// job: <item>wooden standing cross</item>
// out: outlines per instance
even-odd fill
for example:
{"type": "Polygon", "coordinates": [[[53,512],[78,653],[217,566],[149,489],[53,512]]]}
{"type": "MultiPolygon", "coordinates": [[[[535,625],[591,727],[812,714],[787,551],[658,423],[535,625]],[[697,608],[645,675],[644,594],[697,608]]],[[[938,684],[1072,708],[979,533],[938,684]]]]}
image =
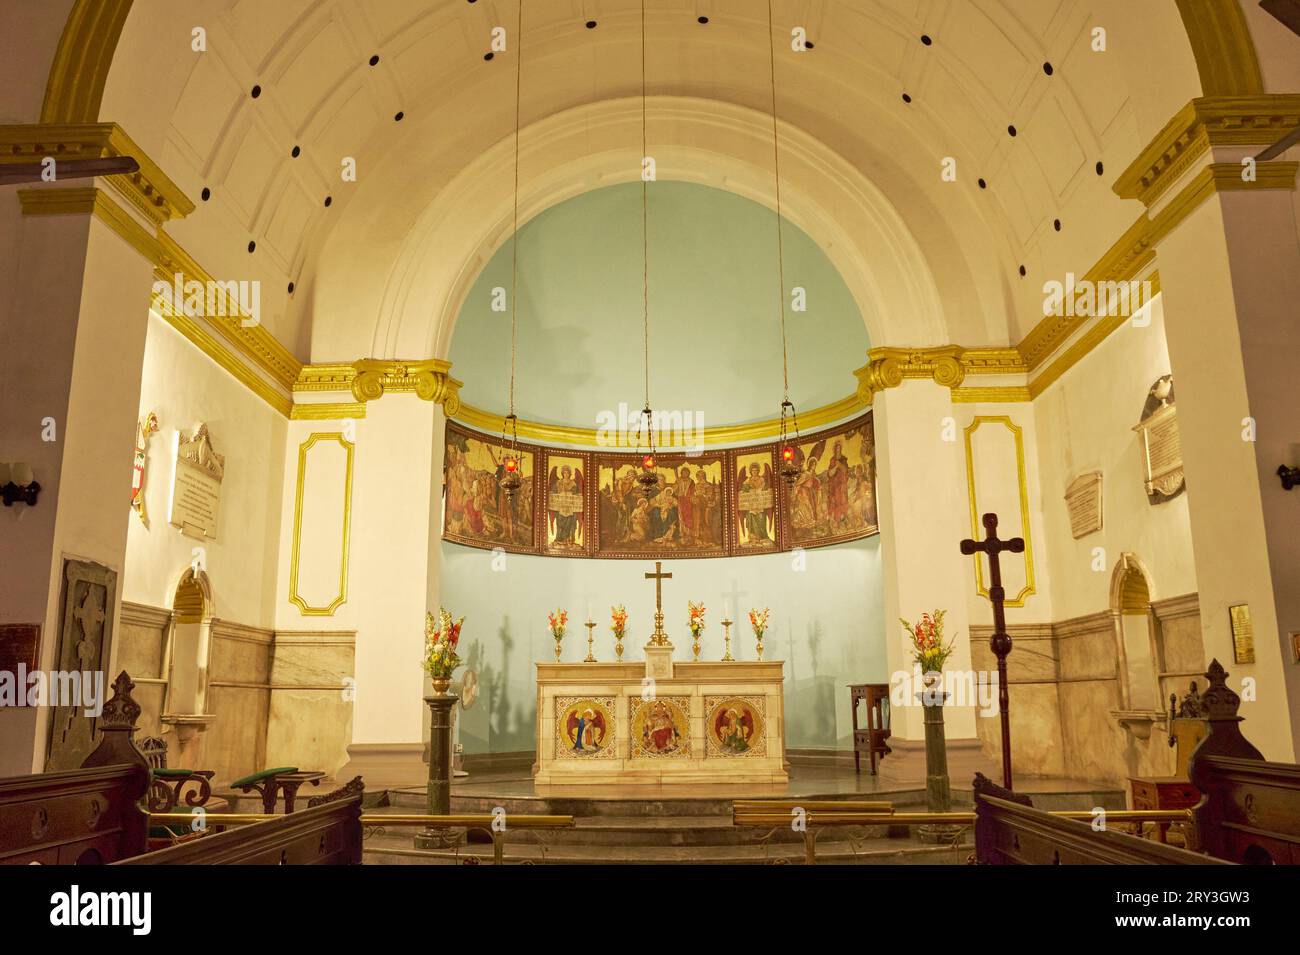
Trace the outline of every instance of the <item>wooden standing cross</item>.
{"type": "Polygon", "coordinates": [[[996,513],[985,513],[981,519],[987,535],[984,541],[965,539],[960,542],[961,553],[968,556],[983,552],[988,557],[990,570],[990,583],[988,595],[993,608],[994,631],[990,640],[990,647],[998,662],[1003,784],[1006,789],[1012,789],[1009,713],[1009,701],[1006,658],[1012,648],[1012,640],[1006,631],[1004,610],[1005,592],[1001,582],[999,555],[1003,552],[1022,553],[1025,547],[1023,538],[999,539],[997,535],[998,519],[996,513]]]}
{"type": "Polygon", "coordinates": [[[663,645],[668,640],[663,628],[662,595],[662,581],[673,577],[672,572],[666,573],[662,572],[662,561],[655,561],[655,572],[645,572],[645,579],[655,579],[656,598],[655,629],[651,639],[654,644],[663,645]]]}

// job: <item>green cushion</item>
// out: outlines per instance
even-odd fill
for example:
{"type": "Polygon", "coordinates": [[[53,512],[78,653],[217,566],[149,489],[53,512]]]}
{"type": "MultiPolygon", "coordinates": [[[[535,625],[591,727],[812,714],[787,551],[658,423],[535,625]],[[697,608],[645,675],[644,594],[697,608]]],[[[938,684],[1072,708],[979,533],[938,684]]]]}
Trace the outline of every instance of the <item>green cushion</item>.
{"type": "Polygon", "coordinates": [[[189,769],[167,768],[154,768],[151,773],[156,777],[167,778],[183,777],[190,775],[193,771],[189,769]]]}
{"type": "Polygon", "coordinates": [[[287,774],[299,772],[297,767],[277,767],[253,773],[234,781],[230,784],[231,788],[243,788],[281,774],[287,774]]]}

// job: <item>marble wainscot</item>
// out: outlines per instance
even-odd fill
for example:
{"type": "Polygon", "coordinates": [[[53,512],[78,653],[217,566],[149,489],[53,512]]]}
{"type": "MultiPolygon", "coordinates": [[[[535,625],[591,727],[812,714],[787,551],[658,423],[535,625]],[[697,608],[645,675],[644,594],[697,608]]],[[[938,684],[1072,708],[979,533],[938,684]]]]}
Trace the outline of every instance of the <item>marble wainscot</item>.
{"type": "Polygon", "coordinates": [[[534,771],[536,787],[698,784],[782,784],[788,781],[784,728],[783,662],[668,662],[666,674],[655,662],[656,676],[649,678],[645,663],[537,663],[537,760],[534,771]]]}

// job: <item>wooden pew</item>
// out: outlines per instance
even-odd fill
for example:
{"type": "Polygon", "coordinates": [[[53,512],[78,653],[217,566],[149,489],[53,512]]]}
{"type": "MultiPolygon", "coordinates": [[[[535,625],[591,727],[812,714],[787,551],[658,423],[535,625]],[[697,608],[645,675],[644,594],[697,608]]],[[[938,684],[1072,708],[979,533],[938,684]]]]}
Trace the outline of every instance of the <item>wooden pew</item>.
{"type": "Polygon", "coordinates": [[[1197,865],[1224,864],[1221,860],[1113,830],[1095,831],[1089,823],[1056,815],[1034,808],[1029,797],[1004,789],[977,772],[974,780],[975,810],[975,863],[989,865],[1067,865],[1130,864],[1197,865]]]}
{"type": "Polygon", "coordinates": [[[1203,797],[1193,810],[1200,846],[1212,855],[1235,863],[1300,865],[1300,765],[1264,761],[1261,753],[1240,734],[1239,696],[1226,685],[1227,674],[1215,659],[1206,674],[1211,686],[1202,697],[1207,713],[1209,730],[1192,754],[1188,774],[1203,797]]]}
{"type": "Polygon", "coordinates": [[[321,803],[293,813],[235,828],[120,861],[121,865],[350,865],[362,863],[361,795],[354,793],[344,798],[321,803]]]}
{"type": "Polygon", "coordinates": [[[79,769],[0,780],[0,864],[108,864],[146,851],[147,818],[139,804],[151,788],[148,761],[135,746],[132,737],[140,708],[131,697],[132,682],[124,670],[113,683],[114,694],[105,704],[100,718],[101,740],[79,769]]]}

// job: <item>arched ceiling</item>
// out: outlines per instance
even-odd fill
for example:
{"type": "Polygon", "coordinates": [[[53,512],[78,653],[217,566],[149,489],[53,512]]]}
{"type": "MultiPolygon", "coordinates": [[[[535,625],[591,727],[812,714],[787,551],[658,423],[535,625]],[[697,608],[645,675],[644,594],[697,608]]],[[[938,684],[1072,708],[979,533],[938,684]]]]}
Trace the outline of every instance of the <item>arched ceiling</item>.
{"type": "MultiPolygon", "coordinates": [[[[514,53],[484,59],[492,27],[515,23],[515,0],[136,0],[120,39],[100,115],[120,123],[199,205],[168,231],[218,278],[262,278],[264,323],[305,361],[446,354],[459,295],[501,242],[513,168],[505,161],[514,122],[514,53]],[[471,185],[483,190],[479,210],[454,200],[471,185]],[[342,158],[357,159],[357,182],[340,180],[342,158]],[[206,29],[206,52],[190,49],[195,26],[206,29]]],[[[792,216],[837,264],[879,344],[1005,344],[1021,338],[1041,315],[1041,282],[1092,265],[1138,211],[1109,191],[1110,182],[1180,105],[1199,93],[1196,68],[1174,0],[776,0],[777,74],[783,141],[804,142],[808,168],[790,183],[792,216]],[[837,190],[862,212],[862,228],[838,224],[837,190]],[[815,48],[796,54],[787,41],[793,26],[804,26],[815,48]],[[957,182],[941,181],[943,157],[957,159],[957,182]],[[1106,52],[1091,48],[1094,28],[1106,29],[1106,52]]],[[[640,123],[610,119],[611,104],[639,102],[639,0],[531,0],[525,5],[522,202],[531,215],[573,193],[635,176],[640,123]],[[606,165],[557,162],[539,132],[566,123],[569,142],[580,142],[588,121],[587,153],[607,157],[606,165]]],[[[757,137],[770,108],[765,5],[753,0],[647,0],[649,92],[668,112],[649,115],[650,153],[668,149],[686,177],[770,202],[760,191],[770,157],[757,137]],[[682,102],[707,105],[682,121],[667,108],[682,102]],[[725,117],[713,139],[708,118],[725,117]]]]}
{"type": "MultiPolygon", "coordinates": [[[[640,183],[628,183],[590,191],[545,210],[520,230],[515,267],[510,243],[499,249],[475,280],[461,308],[448,356],[465,383],[459,397],[467,404],[504,413],[509,368],[510,312],[493,307],[508,302],[513,267],[517,268],[518,350],[530,359],[518,365],[515,409],[522,419],[595,429],[602,414],[625,404],[633,415],[641,409],[644,396],[641,201],[640,183]]],[[[655,406],[693,412],[702,427],[767,420],[776,416],[781,398],[782,373],[775,220],[768,208],[724,191],[699,185],[659,181],[648,192],[651,395],[655,406]]],[[[786,309],[791,395],[798,408],[809,411],[846,397],[857,385],[853,374],[870,345],[862,318],[845,283],[815,241],[787,222],[783,230],[785,287],[802,289],[804,310],[786,309]]]]}

